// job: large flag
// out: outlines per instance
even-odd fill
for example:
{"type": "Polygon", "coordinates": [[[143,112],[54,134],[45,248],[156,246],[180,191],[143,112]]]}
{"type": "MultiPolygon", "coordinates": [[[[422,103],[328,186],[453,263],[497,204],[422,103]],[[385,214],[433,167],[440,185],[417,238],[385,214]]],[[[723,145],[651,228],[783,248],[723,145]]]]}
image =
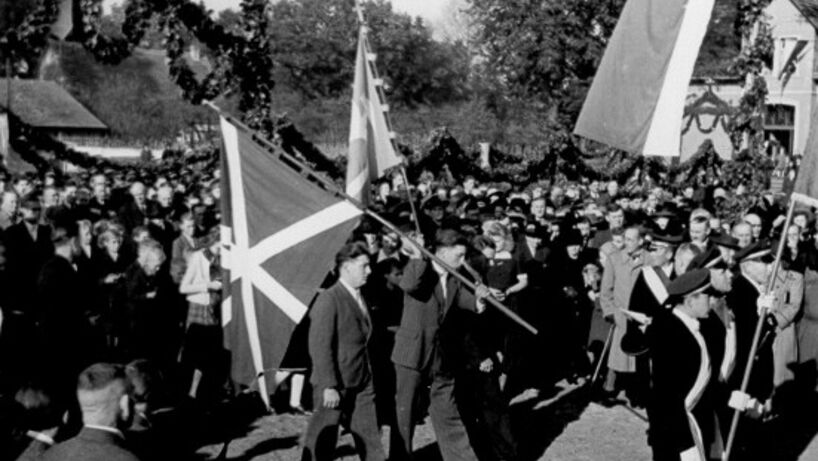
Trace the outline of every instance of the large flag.
{"type": "Polygon", "coordinates": [[[382,80],[378,77],[375,61],[376,56],[369,49],[365,26],[362,26],[359,35],[351,109],[348,162],[346,176],[346,193],[364,203],[368,200],[370,181],[375,180],[383,174],[385,170],[401,163],[394,141],[394,136],[387,115],[388,109],[382,88],[382,80]]]}
{"type": "MultiPolygon", "coordinates": [[[[810,130],[793,190],[795,199],[814,207],[818,207],[818,130],[814,129],[810,130]]],[[[814,104],[811,114],[810,127],[816,127],[818,123],[818,105],[814,104]]]]}
{"type": "Polygon", "coordinates": [[[581,111],[574,133],[622,150],[643,155],[679,156],[684,105],[697,56],[713,10],[714,0],[628,0],[611,37],[581,111]]]}
{"type": "Polygon", "coordinates": [[[233,380],[249,386],[257,381],[260,392],[266,403],[269,395],[264,373],[274,371],[281,363],[296,325],[302,320],[315,293],[333,264],[335,253],[344,244],[362,211],[350,203],[326,192],[254,142],[249,135],[223,118],[221,124],[225,149],[222,158],[222,261],[225,271],[225,294],[222,307],[225,344],[231,352],[233,380]]]}

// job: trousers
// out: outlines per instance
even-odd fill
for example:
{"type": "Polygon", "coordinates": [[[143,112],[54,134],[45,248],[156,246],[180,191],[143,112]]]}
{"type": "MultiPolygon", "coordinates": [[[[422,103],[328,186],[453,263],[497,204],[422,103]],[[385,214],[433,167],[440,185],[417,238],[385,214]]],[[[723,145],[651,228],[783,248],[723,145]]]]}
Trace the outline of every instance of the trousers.
{"type": "Polygon", "coordinates": [[[371,380],[366,386],[358,390],[352,390],[348,389],[339,391],[341,398],[340,406],[332,409],[323,406],[323,389],[314,389],[314,413],[309,423],[305,434],[302,461],[333,461],[337,442],[339,424],[343,424],[352,434],[360,459],[364,461],[384,461],[386,457],[381,442],[376,413],[374,389],[371,380]]]}
{"type": "MultiPolygon", "coordinates": [[[[471,445],[463,422],[457,408],[454,393],[454,378],[433,373],[429,390],[429,413],[443,461],[478,461],[471,445]]],[[[396,421],[399,437],[399,441],[393,440],[390,450],[390,460],[404,460],[411,459],[413,434],[418,402],[424,381],[420,371],[401,366],[396,364],[396,421]]]]}

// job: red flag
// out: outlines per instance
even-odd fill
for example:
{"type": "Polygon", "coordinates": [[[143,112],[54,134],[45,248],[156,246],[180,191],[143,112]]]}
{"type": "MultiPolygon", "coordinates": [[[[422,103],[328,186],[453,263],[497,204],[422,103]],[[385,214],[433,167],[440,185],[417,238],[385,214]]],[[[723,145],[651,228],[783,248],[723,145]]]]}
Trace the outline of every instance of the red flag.
{"type": "Polygon", "coordinates": [[[378,77],[375,65],[375,55],[370,52],[365,27],[362,27],[359,37],[352,97],[349,146],[346,180],[346,193],[364,203],[368,198],[370,181],[375,180],[383,174],[385,170],[401,163],[393,138],[394,136],[387,115],[388,109],[382,89],[382,81],[378,77]]]}
{"type": "Polygon", "coordinates": [[[335,253],[344,244],[362,211],[349,202],[335,197],[308,180],[257,144],[245,133],[223,118],[220,123],[225,144],[222,175],[222,263],[225,269],[225,295],[222,307],[225,343],[231,354],[232,377],[236,382],[249,385],[257,380],[262,397],[267,401],[269,394],[263,374],[279,367],[295,327],[303,318],[316,291],[333,264],[335,253]]]}
{"type": "Polygon", "coordinates": [[[605,51],[575,127],[574,133],[622,150],[643,155],[679,156],[684,105],[695,62],[713,10],[714,0],[628,0],[605,51]]]}

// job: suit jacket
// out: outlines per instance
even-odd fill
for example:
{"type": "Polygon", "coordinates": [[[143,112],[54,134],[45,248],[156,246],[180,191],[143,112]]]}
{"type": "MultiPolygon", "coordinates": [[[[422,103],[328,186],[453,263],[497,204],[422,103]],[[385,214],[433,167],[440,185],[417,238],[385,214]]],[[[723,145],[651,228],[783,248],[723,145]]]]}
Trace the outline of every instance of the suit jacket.
{"type": "Polygon", "coordinates": [[[58,444],[46,451],[42,461],[140,461],[135,455],[124,447],[125,442],[122,436],[106,431],[84,427],[77,436],[58,444]]]}
{"type": "Polygon", "coordinates": [[[453,307],[475,311],[475,295],[462,286],[461,282],[451,275],[447,277],[446,297],[444,298],[439,276],[430,262],[424,259],[413,259],[405,266],[401,286],[404,292],[404,306],[400,326],[396,332],[395,343],[391,359],[395,364],[418,371],[430,370],[434,373],[449,373],[453,371],[452,359],[458,355],[459,339],[457,332],[457,321],[451,313],[453,307]]]}
{"type": "Polygon", "coordinates": [[[371,335],[371,321],[369,315],[364,313],[347,288],[339,281],[320,294],[310,312],[310,327],[308,337],[309,352],[312,362],[311,382],[316,390],[331,388],[338,390],[363,388],[370,382],[372,374],[368,348],[369,339],[371,335]]]}

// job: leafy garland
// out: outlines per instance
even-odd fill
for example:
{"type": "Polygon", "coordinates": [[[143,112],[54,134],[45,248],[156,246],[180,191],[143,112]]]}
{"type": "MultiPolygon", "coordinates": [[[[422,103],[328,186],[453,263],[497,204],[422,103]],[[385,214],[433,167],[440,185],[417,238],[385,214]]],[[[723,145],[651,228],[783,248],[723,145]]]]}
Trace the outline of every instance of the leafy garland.
{"type": "Polygon", "coordinates": [[[766,81],[761,75],[765,68],[771,67],[774,50],[774,44],[770,27],[766,20],[764,11],[772,0],[739,0],[738,13],[735,25],[736,32],[746,44],[731,65],[731,70],[742,77],[745,87],[735,115],[728,125],[728,131],[735,150],[741,149],[746,139],[748,143],[744,147],[758,152],[763,143],[764,119],[768,91],[766,81]]]}

